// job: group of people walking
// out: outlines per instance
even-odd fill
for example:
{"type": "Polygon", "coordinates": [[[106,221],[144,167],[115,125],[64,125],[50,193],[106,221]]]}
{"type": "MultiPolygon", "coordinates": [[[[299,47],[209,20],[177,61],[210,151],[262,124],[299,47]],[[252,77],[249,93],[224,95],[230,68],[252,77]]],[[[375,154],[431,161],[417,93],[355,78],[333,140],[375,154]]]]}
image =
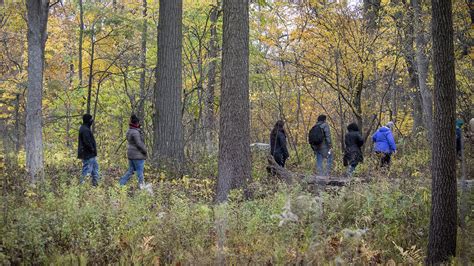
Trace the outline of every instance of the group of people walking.
{"type": "MultiPolygon", "coordinates": [[[[141,127],[139,118],[135,115],[131,115],[129,123],[129,128],[126,134],[127,144],[128,169],[124,175],[119,179],[119,185],[125,185],[136,172],[140,189],[144,184],[144,165],[147,158],[147,151],[144,139],[144,134],[141,127]]],[[[93,186],[97,186],[99,179],[99,165],[97,161],[97,145],[91,128],[94,122],[93,117],[89,114],[84,114],[82,118],[83,122],[79,129],[78,146],[78,158],[82,160],[82,172],[80,180],[81,184],[85,182],[85,176],[91,176],[93,186]]],[[[332,144],[330,128],[326,120],[328,118],[324,115],[319,115],[317,122],[311,129],[308,134],[308,141],[314,153],[316,160],[316,170],[319,175],[328,176],[331,172],[333,161],[332,144]],[[326,161],[326,167],[324,167],[324,161],[326,161]]],[[[357,123],[352,123],[347,126],[347,132],[344,139],[344,148],[343,165],[347,167],[348,176],[351,176],[358,165],[364,161],[362,147],[365,143],[357,123]]],[[[372,140],[374,144],[374,151],[380,158],[380,166],[385,167],[390,165],[392,155],[396,153],[397,149],[392,130],[394,126],[394,122],[389,122],[384,126],[380,127],[372,136],[372,140]]],[[[284,168],[286,162],[289,157],[289,152],[287,146],[287,135],[284,126],[284,121],[280,120],[276,123],[270,134],[270,151],[276,163],[284,168]]],[[[462,122],[456,121],[456,148],[459,153],[461,148],[460,141],[462,122]]],[[[472,128],[474,128],[474,118],[470,122],[472,128]]]]}
{"type": "MultiPolygon", "coordinates": [[[[328,118],[324,115],[319,115],[317,122],[308,133],[308,141],[314,153],[316,160],[316,166],[317,174],[325,176],[329,175],[332,169],[333,159],[332,144],[330,128],[326,120],[328,118]],[[326,167],[324,167],[324,161],[326,161],[326,167]]],[[[348,175],[352,175],[358,164],[363,163],[363,153],[361,148],[364,144],[364,139],[356,123],[352,123],[347,126],[347,132],[344,139],[344,150],[343,163],[347,168],[348,175]]],[[[396,145],[392,131],[394,123],[390,122],[380,128],[371,136],[374,143],[374,152],[380,156],[380,165],[384,167],[390,164],[392,154],[396,153],[396,145]]],[[[278,120],[271,132],[270,136],[271,154],[278,165],[285,168],[285,162],[289,157],[289,153],[287,147],[287,139],[283,120],[278,120]]]]}
{"type": "MultiPolygon", "coordinates": [[[[130,116],[129,128],[126,134],[127,144],[128,169],[124,175],[119,179],[119,184],[124,186],[135,172],[141,189],[144,184],[144,165],[147,158],[147,151],[144,139],[144,134],[141,128],[139,118],[135,115],[130,116]]],[[[97,148],[95,139],[91,128],[94,121],[90,114],[83,115],[83,123],[79,129],[78,146],[78,158],[82,160],[83,165],[80,183],[84,183],[86,176],[91,176],[93,186],[97,186],[99,178],[99,166],[96,158],[97,156],[97,148]]]]}

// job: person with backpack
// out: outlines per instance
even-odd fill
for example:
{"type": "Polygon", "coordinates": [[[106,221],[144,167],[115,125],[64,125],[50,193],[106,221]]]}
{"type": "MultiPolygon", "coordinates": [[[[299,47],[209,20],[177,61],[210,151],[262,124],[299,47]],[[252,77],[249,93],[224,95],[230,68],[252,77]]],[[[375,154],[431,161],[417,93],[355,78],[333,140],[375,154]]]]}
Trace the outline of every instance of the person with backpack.
{"type": "Polygon", "coordinates": [[[329,126],[326,122],[326,115],[320,115],[316,124],[310,129],[308,136],[308,141],[312,148],[314,152],[316,159],[316,166],[318,174],[328,176],[330,173],[332,166],[333,157],[332,152],[332,146],[330,130],[329,126]],[[324,172],[323,165],[323,160],[326,159],[327,163],[326,169],[324,172]]]}
{"type": "Polygon", "coordinates": [[[147,157],[147,150],[144,141],[144,134],[140,126],[139,119],[136,115],[132,115],[130,119],[129,128],[126,134],[126,138],[128,143],[127,150],[127,155],[129,164],[127,172],[123,175],[119,181],[120,185],[124,185],[128,182],[132,175],[136,172],[138,180],[139,187],[142,188],[144,184],[144,164],[147,157]]]}
{"type": "Polygon", "coordinates": [[[391,159],[392,154],[396,152],[396,144],[391,130],[395,124],[392,122],[388,122],[386,125],[380,128],[373,134],[372,139],[375,144],[374,150],[377,154],[381,155],[381,159],[380,164],[382,167],[390,165],[391,159]]]}
{"type": "Polygon", "coordinates": [[[284,121],[280,120],[277,121],[272,130],[270,136],[271,155],[272,155],[278,165],[285,168],[285,162],[289,157],[289,153],[287,147],[287,142],[286,133],[284,129],[284,121]]]}
{"type": "Polygon", "coordinates": [[[344,140],[345,146],[345,150],[343,160],[343,164],[348,167],[348,175],[351,176],[354,171],[359,163],[363,162],[363,154],[361,148],[364,143],[362,136],[356,123],[352,123],[347,126],[348,133],[346,133],[344,140]]]}
{"type": "Polygon", "coordinates": [[[85,177],[91,175],[92,179],[92,185],[97,187],[99,178],[99,166],[97,160],[96,161],[97,151],[96,142],[93,134],[91,130],[91,127],[94,121],[92,116],[89,114],[84,114],[82,118],[84,123],[79,127],[78,146],[78,158],[82,160],[83,165],[82,170],[82,174],[80,180],[80,184],[83,184],[85,180],[85,177]]]}

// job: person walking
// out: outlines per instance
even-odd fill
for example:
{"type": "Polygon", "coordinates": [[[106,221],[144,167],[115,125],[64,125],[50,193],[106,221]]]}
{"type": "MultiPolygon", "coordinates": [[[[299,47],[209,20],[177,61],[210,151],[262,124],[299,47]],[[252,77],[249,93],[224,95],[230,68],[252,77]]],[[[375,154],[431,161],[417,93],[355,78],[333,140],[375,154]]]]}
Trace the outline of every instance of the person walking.
{"type": "Polygon", "coordinates": [[[332,152],[332,146],[330,130],[329,126],[326,122],[326,115],[320,115],[317,120],[317,123],[313,126],[308,135],[308,141],[312,148],[314,152],[316,159],[316,166],[318,174],[328,176],[330,173],[332,166],[333,157],[332,152]],[[326,170],[323,169],[323,162],[326,158],[327,162],[326,170]]]}
{"type": "Polygon", "coordinates": [[[392,154],[396,152],[396,144],[393,135],[392,130],[394,123],[390,121],[384,126],[380,128],[373,134],[372,139],[375,144],[374,150],[377,154],[381,155],[380,164],[383,167],[390,165],[391,159],[392,154]]]}
{"type": "Polygon", "coordinates": [[[144,183],[144,164],[147,157],[147,152],[146,147],[144,143],[144,134],[140,126],[139,119],[136,115],[132,115],[130,119],[129,128],[126,134],[126,138],[128,143],[127,150],[127,155],[129,164],[127,172],[123,175],[119,181],[120,185],[124,185],[128,182],[132,175],[136,172],[138,180],[139,187],[142,188],[144,183]]]}
{"type": "Polygon", "coordinates": [[[83,184],[85,181],[85,177],[91,175],[92,179],[92,185],[97,187],[99,178],[99,166],[96,158],[97,154],[97,150],[96,143],[94,136],[91,130],[91,127],[94,121],[90,114],[84,114],[82,118],[84,123],[79,127],[78,146],[78,158],[82,160],[83,165],[82,170],[82,174],[80,180],[80,184],[83,184]]]}
{"type": "Polygon", "coordinates": [[[279,166],[280,165],[281,167],[285,167],[285,163],[286,161],[289,157],[289,153],[287,147],[287,142],[286,133],[284,129],[284,121],[280,120],[278,121],[277,121],[272,130],[270,136],[271,154],[279,166]]]}
{"type": "Polygon", "coordinates": [[[361,148],[363,146],[364,142],[358,126],[356,123],[352,123],[347,126],[348,133],[346,133],[344,141],[345,143],[345,150],[343,160],[344,166],[348,166],[348,175],[351,176],[355,170],[358,164],[363,162],[363,154],[361,148]]]}

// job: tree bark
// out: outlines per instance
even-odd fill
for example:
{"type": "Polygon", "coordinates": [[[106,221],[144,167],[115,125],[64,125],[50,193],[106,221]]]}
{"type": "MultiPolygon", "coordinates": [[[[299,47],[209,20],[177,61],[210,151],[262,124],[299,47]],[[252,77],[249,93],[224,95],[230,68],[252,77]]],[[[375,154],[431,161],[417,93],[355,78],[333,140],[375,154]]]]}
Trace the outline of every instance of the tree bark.
{"type": "Polygon", "coordinates": [[[432,0],[432,27],[433,51],[434,97],[434,114],[436,118],[433,122],[433,131],[437,139],[432,145],[432,201],[430,221],[428,249],[426,263],[430,265],[448,261],[452,257],[456,255],[457,213],[457,195],[455,137],[456,99],[456,88],[454,58],[452,9],[451,0],[432,0]]]}
{"type": "Polygon", "coordinates": [[[26,165],[31,184],[44,179],[43,152],[42,121],[42,101],[43,79],[44,57],[44,52],[47,35],[47,25],[49,6],[49,0],[26,0],[28,24],[28,32],[27,36],[28,42],[28,79],[26,109],[26,165]]]}
{"type": "Polygon", "coordinates": [[[143,120],[145,116],[144,105],[145,107],[146,89],[145,87],[146,83],[146,64],[147,42],[147,0],[143,0],[143,9],[142,13],[143,17],[143,24],[141,40],[140,61],[140,66],[142,70],[140,77],[140,97],[138,105],[138,117],[143,120]]]}
{"type": "Polygon", "coordinates": [[[223,36],[222,59],[221,97],[220,118],[220,126],[217,197],[217,202],[226,202],[230,189],[243,188],[246,192],[246,185],[251,179],[250,129],[249,78],[249,4],[248,0],[223,0],[223,36]]]}
{"type": "Polygon", "coordinates": [[[155,103],[154,132],[154,157],[160,165],[170,166],[175,170],[179,170],[184,160],[184,140],[182,120],[182,12],[182,0],[169,1],[165,0],[160,0],[158,34],[158,52],[156,74],[155,103]]]}
{"type": "Polygon", "coordinates": [[[432,134],[433,102],[432,95],[427,85],[428,73],[428,65],[429,63],[426,54],[426,43],[423,24],[422,17],[422,13],[421,0],[412,0],[412,2],[414,13],[414,23],[416,39],[416,56],[419,86],[422,102],[423,118],[423,122],[427,131],[428,135],[428,139],[431,143],[432,138],[432,134]]]}
{"type": "Polygon", "coordinates": [[[205,119],[204,119],[206,135],[206,148],[208,152],[212,152],[214,149],[214,142],[215,120],[214,108],[215,94],[216,74],[217,60],[218,56],[217,35],[217,23],[220,5],[220,1],[217,0],[216,6],[212,7],[212,10],[210,16],[210,20],[211,24],[210,29],[209,54],[210,61],[209,65],[208,76],[208,80],[206,93],[205,108],[205,119]]]}

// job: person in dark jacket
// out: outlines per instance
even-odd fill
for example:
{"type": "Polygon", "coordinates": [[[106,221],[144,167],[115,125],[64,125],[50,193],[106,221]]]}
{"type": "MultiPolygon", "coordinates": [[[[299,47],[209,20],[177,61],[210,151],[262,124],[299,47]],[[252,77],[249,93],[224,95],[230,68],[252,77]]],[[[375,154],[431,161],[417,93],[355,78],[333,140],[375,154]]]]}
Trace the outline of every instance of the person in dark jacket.
{"type": "Polygon", "coordinates": [[[277,121],[274,127],[271,132],[270,137],[271,154],[274,158],[277,163],[282,167],[285,167],[285,163],[286,161],[289,157],[287,146],[286,133],[284,129],[284,121],[280,120],[278,121],[277,121]]]}
{"type": "Polygon", "coordinates": [[[391,130],[395,124],[392,122],[388,122],[387,125],[380,128],[376,131],[372,137],[372,139],[375,144],[374,150],[376,153],[381,155],[381,165],[382,167],[390,165],[391,159],[392,154],[396,152],[396,144],[391,130]]]}
{"type": "Polygon", "coordinates": [[[97,154],[97,150],[96,143],[94,136],[91,130],[91,127],[94,121],[90,114],[84,114],[82,118],[84,123],[80,126],[78,140],[78,158],[82,160],[83,163],[82,172],[80,183],[84,183],[85,177],[91,174],[92,180],[92,185],[97,187],[99,178],[99,166],[96,158],[97,154]]]}
{"type": "Polygon", "coordinates": [[[129,167],[126,173],[121,177],[120,182],[119,180],[120,185],[125,185],[129,180],[135,171],[137,176],[138,180],[139,187],[142,188],[144,183],[144,164],[147,157],[147,150],[144,141],[144,134],[140,126],[139,119],[136,115],[132,115],[130,119],[129,128],[126,134],[128,144],[127,149],[127,155],[129,163],[129,167]]]}
{"type": "Polygon", "coordinates": [[[315,145],[311,144],[311,148],[313,149],[316,159],[316,167],[318,174],[325,176],[329,176],[332,166],[333,159],[332,150],[332,146],[331,135],[329,126],[326,121],[326,115],[319,115],[317,121],[317,122],[313,128],[318,127],[322,130],[322,134],[323,136],[322,141],[319,145],[315,145]],[[326,169],[324,172],[323,165],[323,160],[326,159],[327,163],[326,169]]]}
{"type": "Polygon", "coordinates": [[[347,126],[348,133],[346,133],[344,141],[345,143],[345,151],[343,160],[344,166],[348,166],[348,173],[350,177],[354,171],[359,163],[363,162],[363,154],[361,148],[364,143],[362,136],[356,123],[352,123],[347,126]]]}

